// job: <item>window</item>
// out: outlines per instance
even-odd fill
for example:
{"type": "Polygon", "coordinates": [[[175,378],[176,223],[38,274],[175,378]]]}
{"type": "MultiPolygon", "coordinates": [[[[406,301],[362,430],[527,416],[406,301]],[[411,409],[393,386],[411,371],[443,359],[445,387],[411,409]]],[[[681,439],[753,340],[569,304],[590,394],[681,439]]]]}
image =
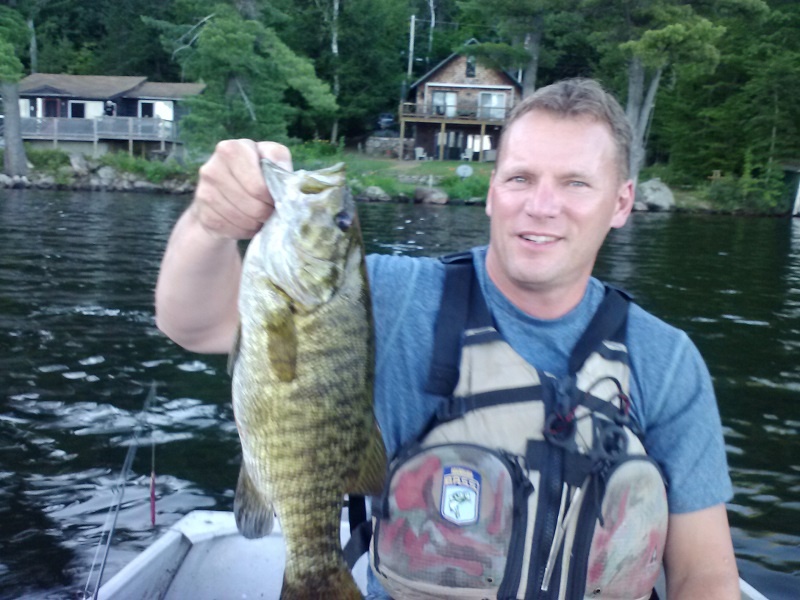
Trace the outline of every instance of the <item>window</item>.
{"type": "Polygon", "coordinates": [[[432,99],[433,114],[437,116],[455,117],[456,115],[457,94],[454,92],[440,92],[433,92],[432,99]]]}
{"type": "Polygon", "coordinates": [[[481,92],[480,96],[479,115],[480,118],[494,119],[501,120],[505,118],[505,111],[506,95],[503,93],[481,92]]]}
{"type": "Polygon", "coordinates": [[[69,104],[69,118],[85,118],[85,103],[81,102],[72,102],[72,100],[69,104]]]}
{"type": "Polygon", "coordinates": [[[59,105],[58,100],[49,98],[44,100],[44,117],[59,117],[59,105]]]}
{"type": "Polygon", "coordinates": [[[143,118],[152,118],[154,115],[154,103],[150,102],[140,101],[139,106],[139,116],[143,118]]]}
{"type": "Polygon", "coordinates": [[[474,78],[476,74],[476,56],[468,56],[466,60],[466,74],[465,72],[467,78],[474,78]]]}

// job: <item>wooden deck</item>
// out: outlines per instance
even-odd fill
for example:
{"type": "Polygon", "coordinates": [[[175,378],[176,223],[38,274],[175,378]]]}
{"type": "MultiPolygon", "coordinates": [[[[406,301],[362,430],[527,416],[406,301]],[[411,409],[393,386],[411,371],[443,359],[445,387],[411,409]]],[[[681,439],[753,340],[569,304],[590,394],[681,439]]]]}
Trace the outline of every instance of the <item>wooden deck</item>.
{"type": "Polygon", "coordinates": [[[511,109],[479,106],[475,103],[462,103],[449,106],[434,106],[426,104],[408,103],[402,103],[400,107],[400,119],[411,122],[419,122],[473,125],[477,124],[494,125],[503,125],[511,109]]]}
{"type": "Polygon", "coordinates": [[[73,141],[97,143],[102,140],[124,140],[130,143],[134,141],[160,142],[163,147],[167,143],[177,142],[177,129],[172,121],[168,121],[158,118],[114,117],[103,117],[91,119],[46,117],[38,118],[21,118],[21,132],[24,140],[39,140],[52,141],[55,148],[59,142],[73,141]]]}

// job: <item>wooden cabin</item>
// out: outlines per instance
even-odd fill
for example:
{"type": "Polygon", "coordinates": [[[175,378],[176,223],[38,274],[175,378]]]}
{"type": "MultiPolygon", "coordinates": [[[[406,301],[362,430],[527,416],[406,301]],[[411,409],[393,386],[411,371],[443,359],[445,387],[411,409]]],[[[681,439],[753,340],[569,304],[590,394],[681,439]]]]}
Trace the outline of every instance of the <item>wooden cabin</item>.
{"type": "MultiPolygon", "coordinates": [[[[408,101],[400,105],[400,139],[404,138],[409,129],[414,140],[414,159],[432,158],[454,160],[494,160],[500,130],[510,111],[522,98],[522,85],[504,70],[488,67],[462,50],[449,56],[410,86],[408,101]]],[[[465,46],[478,43],[471,39],[465,46]]]]}
{"type": "Polygon", "coordinates": [[[137,149],[143,152],[166,151],[166,145],[180,143],[176,126],[182,115],[181,100],[202,93],[205,86],[201,84],[148,82],[146,77],[48,74],[36,73],[23,79],[19,84],[22,138],[35,146],[47,146],[96,155],[117,147],[125,148],[132,153],[137,149]]]}

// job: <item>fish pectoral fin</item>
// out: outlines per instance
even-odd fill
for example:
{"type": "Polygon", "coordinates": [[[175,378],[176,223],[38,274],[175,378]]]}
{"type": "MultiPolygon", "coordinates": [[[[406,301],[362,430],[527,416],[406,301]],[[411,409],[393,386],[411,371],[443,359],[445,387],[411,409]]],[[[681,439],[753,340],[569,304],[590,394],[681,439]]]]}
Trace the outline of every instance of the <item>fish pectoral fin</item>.
{"type": "Polygon", "coordinates": [[[294,380],[296,373],[297,349],[297,337],[293,312],[289,304],[283,304],[269,311],[265,324],[268,335],[267,350],[267,357],[273,370],[279,381],[288,382],[294,380]]]}
{"type": "Polygon", "coordinates": [[[242,464],[237,485],[234,502],[234,514],[237,527],[241,534],[248,539],[260,538],[270,534],[274,524],[274,513],[272,502],[266,499],[260,494],[249,475],[244,464],[242,464]]]}

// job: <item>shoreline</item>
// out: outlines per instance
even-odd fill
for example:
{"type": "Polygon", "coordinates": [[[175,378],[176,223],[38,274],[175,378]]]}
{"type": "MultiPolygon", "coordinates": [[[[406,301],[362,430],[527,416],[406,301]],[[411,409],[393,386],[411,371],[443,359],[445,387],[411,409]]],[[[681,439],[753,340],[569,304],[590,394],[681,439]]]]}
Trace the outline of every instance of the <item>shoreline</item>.
{"type": "MultiPolygon", "coordinates": [[[[79,175],[71,174],[71,182],[58,182],[55,176],[37,171],[30,176],[10,176],[0,173],[0,189],[89,192],[119,192],[152,193],[173,196],[194,194],[196,184],[188,179],[166,179],[159,183],[154,183],[129,172],[119,172],[109,167],[103,167],[95,172],[79,175]]],[[[632,212],[637,214],[644,213],[683,214],[755,217],[800,218],[800,214],[792,216],[791,211],[777,212],[762,212],[743,209],[719,209],[697,202],[693,205],[691,196],[688,200],[680,201],[668,209],[649,207],[637,202],[632,212]]],[[[357,203],[382,204],[420,204],[446,206],[484,206],[485,198],[471,198],[467,199],[449,198],[445,200],[427,201],[424,192],[415,197],[402,194],[395,196],[384,195],[379,197],[363,192],[353,194],[357,203]]],[[[419,187],[423,192],[429,188],[419,187]]]]}

